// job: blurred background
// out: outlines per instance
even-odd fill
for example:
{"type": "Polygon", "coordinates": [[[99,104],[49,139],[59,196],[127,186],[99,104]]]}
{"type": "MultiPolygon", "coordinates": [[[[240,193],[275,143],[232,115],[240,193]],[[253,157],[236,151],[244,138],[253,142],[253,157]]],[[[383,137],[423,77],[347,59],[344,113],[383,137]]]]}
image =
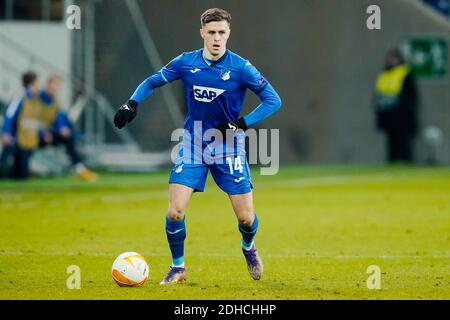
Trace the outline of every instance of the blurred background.
{"type": "MultiPolygon", "coordinates": [[[[155,92],[139,109],[139,116],[132,125],[120,131],[113,128],[112,119],[116,109],[128,99],[139,83],[183,51],[191,51],[203,46],[199,33],[200,15],[205,9],[217,6],[229,11],[233,18],[229,48],[250,60],[271,82],[283,99],[283,109],[258,126],[262,128],[280,128],[280,160],[282,164],[313,163],[378,164],[386,161],[386,136],[376,126],[375,99],[375,83],[384,66],[386,53],[396,47],[402,51],[414,75],[418,96],[417,111],[418,129],[413,142],[414,162],[421,164],[435,163],[450,164],[450,104],[449,59],[450,21],[448,0],[346,0],[212,1],[177,1],[99,0],[95,1],[43,0],[0,0],[0,90],[1,124],[8,105],[21,85],[21,75],[30,69],[37,73],[39,86],[44,86],[48,76],[57,72],[63,79],[59,99],[70,120],[81,134],[77,145],[91,167],[115,170],[152,170],[170,163],[171,132],[183,124],[185,105],[181,83],[175,83],[155,92]],[[365,11],[373,3],[381,8],[381,30],[368,30],[366,23],[370,15],[365,11]],[[68,29],[67,20],[74,12],[66,9],[75,4],[81,8],[81,29],[68,29]]],[[[33,158],[33,169],[45,173],[61,173],[68,161],[64,151],[57,148],[47,148],[36,153],[33,158]]],[[[249,93],[244,109],[245,114],[258,104],[257,96],[249,93]]]]}

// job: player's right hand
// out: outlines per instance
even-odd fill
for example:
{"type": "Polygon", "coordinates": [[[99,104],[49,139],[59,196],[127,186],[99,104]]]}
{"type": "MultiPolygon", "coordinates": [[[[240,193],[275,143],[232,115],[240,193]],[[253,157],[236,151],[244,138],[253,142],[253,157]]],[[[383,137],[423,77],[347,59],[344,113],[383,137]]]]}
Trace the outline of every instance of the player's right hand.
{"type": "Polygon", "coordinates": [[[42,137],[42,139],[44,142],[44,143],[48,145],[53,143],[53,135],[49,132],[45,132],[42,137]]]}
{"type": "Polygon", "coordinates": [[[14,140],[13,136],[7,133],[3,133],[5,134],[2,134],[1,139],[3,145],[12,145],[14,141],[14,140]]]}
{"type": "Polygon", "coordinates": [[[135,117],[137,113],[137,102],[133,100],[129,100],[127,103],[120,107],[116,114],[115,115],[114,120],[114,124],[117,128],[121,129],[122,128],[128,123],[132,121],[135,117]]]}

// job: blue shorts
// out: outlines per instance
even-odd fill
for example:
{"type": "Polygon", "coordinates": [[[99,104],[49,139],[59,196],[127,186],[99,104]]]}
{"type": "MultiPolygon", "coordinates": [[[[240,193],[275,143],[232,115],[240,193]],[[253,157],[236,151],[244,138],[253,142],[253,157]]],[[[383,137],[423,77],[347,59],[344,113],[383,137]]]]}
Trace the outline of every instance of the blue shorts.
{"type": "Polygon", "coordinates": [[[225,163],[215,163],[209,164],[203,163],[195,164],[178,162],[172,167],[169,183],[172,184],[180,184],[192,188],[197,192],[203,192],[205,187],[208,171],[210,171],[216,184],[226,193],[231,195],[238,194],[244,194],[250,192],[253,187],[251,180],[251,176],[245,154],[239,156],[227,157],[225,163]]]}

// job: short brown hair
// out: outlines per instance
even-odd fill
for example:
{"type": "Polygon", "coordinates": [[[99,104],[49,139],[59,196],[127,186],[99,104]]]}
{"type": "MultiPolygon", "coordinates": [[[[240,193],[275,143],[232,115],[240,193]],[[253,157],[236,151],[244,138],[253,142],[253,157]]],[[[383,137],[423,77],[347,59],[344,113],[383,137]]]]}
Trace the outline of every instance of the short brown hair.
{"type": "Polygon", "coordinates": [[[50,84],[54,82],[60,82],[60,84],[63,80],[63,79],[60,75],[56,74],[53,74],[49,76],[48,80],[48,84],[50,84]]]}
{"type": "Polygon", "coordinates": [[[207,10],[201,15],[201,25],[203,26],[210,22],[217,21],[215,22],[223,21],[227,21],[230,26],[231,19],[231,15],[225,10],[218,8],[211,8],[207,10]]]}

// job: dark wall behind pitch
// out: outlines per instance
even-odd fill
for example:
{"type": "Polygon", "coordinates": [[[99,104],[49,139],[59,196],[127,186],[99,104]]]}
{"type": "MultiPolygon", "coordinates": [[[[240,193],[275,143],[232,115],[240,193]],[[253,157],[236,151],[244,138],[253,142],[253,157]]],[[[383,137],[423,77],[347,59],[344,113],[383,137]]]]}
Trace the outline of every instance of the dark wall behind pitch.
{"type": "MultiPolygon", "coordinates": [[[[203,45],[199,33],[199,16],[207,8],[217,6],[229,10],[233,16],[230,49],[249,59],[271,82],[283,99],[283,108],[259,127],[280,128],[280,155],[282,163],[303,162],[381,162],[384,158],[384,138],[375,130],[372,109],[373,82],[381,66],[385,52],[398,43],[402,36],[410,34],[439,34],[448,38],[449,27],[439,23],[407,1],[325,0],[265,1],[257,0],[235,1],[138,1],[152,36],[164,64],[183,51],[195,50],[203,45]],[[366,28],[366,7],[371,4],[379,4],[382,12],[382,30],[371,31],[366,28]]],[[[154,71],[146,57],[127,8],[122,0],[102,1],[97,10],[97,86],[117,106],[128,98],[139,82],[154,71]]],[[[419,86],[422,99],[421,110],[422,126],[433,124],[443,128],[446,140],[443,152],[443,160],[450,162],[450,88],[448,78],[441,80],[419,80],[419,86]]],[[[160,92],[156,92],[146,103],[132,129],[145,149],[164,149],[173,128],[160,92]],[[152,139],[157,128],[160,139],[152,139]]],[[[243,112],[248,112],[259,102],[253,94],[249,94],[243,112]]],[[[180,84],[172,84],[179,102],[185,104],[180,84]]]]}

